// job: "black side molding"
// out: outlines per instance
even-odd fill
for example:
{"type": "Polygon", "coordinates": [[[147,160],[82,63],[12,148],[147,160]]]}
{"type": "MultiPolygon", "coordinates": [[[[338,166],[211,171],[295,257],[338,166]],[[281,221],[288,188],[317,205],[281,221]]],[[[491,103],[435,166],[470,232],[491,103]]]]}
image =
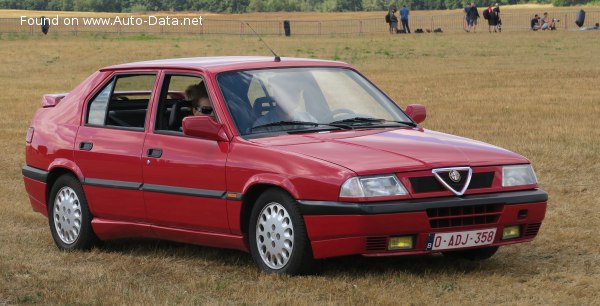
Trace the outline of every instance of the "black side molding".
{"type": "Polygon", "coordinates": [[[439,198],[417,199],[395,201],[362,203],[346,202],[322,201],[298,201],[300,210],[303,215],[360,215],[397,213],[423,211],[430,208],[458,207],[476,205],[505,204],[519,204],[526,203],[545,202],[548,198],[548,194],[544,191],[540,189],[534,189],[532,190],[518,191],[484,194],[468,195],[460,197],[445,197],[439,198]]]}
{"type": "Polygon", "coordinates": [[[25,177],[38,181],[45,183],[47,182],[47,178],[49,172],[44,170],[43,170],[26,165],[22,167],[22,175],[25,177]]]}
{"type": "Polygon", "coordinates": [[[209,198],[222,198],[226,191],[210,190],[206,190],[202,189],[179,187],[162,185],[146,184],[141,185],[141,190],[151,192],[155,192],[173,194],[191,196],[209,198]]]}
{"type": "Polygon", "coordinates": [[[226,192],[217,190],[207,190],[203,189],[180,187],[163,185],[147,184],[139,182],[135,182],[111,180],[90,178],[83,178],[82,184],[90,186],[94,186],[110,188],[133,190],[141,190],[149,192],[153,192],[171,194],[209,198],[224,198],[226,192]]]}
{"type": "Polygon", "coordinates": [[[84,178],[82,181],[83,184],[93,186],[107,187],[109,188],[128,189],[139,190],[142,184],[143,183],[112,180],[100,179],[88,178],[84,178]]]}

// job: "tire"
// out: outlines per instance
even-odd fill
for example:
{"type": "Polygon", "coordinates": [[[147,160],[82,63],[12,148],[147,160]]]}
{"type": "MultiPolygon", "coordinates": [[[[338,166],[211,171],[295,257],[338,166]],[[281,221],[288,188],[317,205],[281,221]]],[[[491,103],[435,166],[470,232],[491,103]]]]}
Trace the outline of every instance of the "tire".
{"type": "Polygon", "coordinates": [[[48,204],[48,215],[50,230],[55,243],[60,250],[86,250],[91,248],[96,245],[99,241],[92,229],[91,224],[92,216],[89,210],[83,189],[78,179],[71,175],[62,175],[56,181],[52,187],[48,204]]]}
{"type": "Polygon", "coordinates": [[[315,267],[315,263],[303,219],[297,207],[296,201],[288,194],[280,189],[272,188],[264,192],[257,200],[252,209],[249,225],[249,245],[252,257],[259,268],[265,272],[270,273],[294,275],[312,273],[315,267]]]}
{"type": "Polygon", "coordinates": [[[470,260],[474,261],[485,260],[490,258],[498,251],[499,247],[495,246],[496,247],[490,247],[482,248],[467,250],[455,251],[443,252],[444,255],[451,258],[457,258],[470,260]]]}

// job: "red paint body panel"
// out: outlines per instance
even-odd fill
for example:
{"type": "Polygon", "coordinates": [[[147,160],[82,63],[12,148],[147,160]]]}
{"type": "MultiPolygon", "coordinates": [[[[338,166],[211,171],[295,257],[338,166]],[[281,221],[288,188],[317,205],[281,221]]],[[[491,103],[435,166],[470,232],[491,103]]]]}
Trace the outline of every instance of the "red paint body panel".
{"type": "MultiPolygon", "coordinates": [[[[217,57],[210,58],[170,59],[118,65],[100,69],[67,94],[44,95],[42,106],[32,118],[33,138],[26,146],[26,165],[51,175],[58,169],[68,170],[82,180],[87,201],[94,216],[92,226],[98,237],[105,240],[132,237],[148,237],[248,251],[242,213],[251,203],[243,200],[245,194],[255,186],[275,186],[284,190],[297,200],[344,202],[371,202],[375,199],[339,199],[340,187],[347,179],[358,175],[395,174],[408,190],[410,195],[376,199],[377,201],[412,200],[453,196],[449,190],[418,193],[411,187],[410,178],[431,175],[431,168],[469,166],[475,172],[495,172],[492,186],[466,191],[465,195],[497,193],[538,188],[534,185],[505,188],[501,186],[501,165],[530,163],[527,159],[517,154],[486,143],[419,128],[359,129],[247,139],[240,137],[216,81],[217,73],[236,70],[287,67],[335,67],[354,69],[342,62],[284,58],[278,63],[271,57],[217,57]],[[155,132],[154,127],[160,92],[166,74],[183,74],[203,77],[218,121],[222,126],[217,137],[212,140],[155,132]],[[156,73],[155,87],[150,98],[144,130],[117,129],[83,125],[89,100],[116,74],[139,73],[156,73]],[[148,149],[162,149],[161,157],[147,157],[148,149]],[[78,148],[81,142],[93,143],[92,149],[86,152],[78,148]],[[226,199],[225,193],[233,195],[226,199]]],[[[357,254],[368,256],[386,256],[429,253],[425,249],[427,235],[431,232],[468,230],[490,226],[466,226],[432,230],[426,211],[372,215],[308,215],[304,217],[315,258],[357,254]],[[365,250],[368,238],[407,235],[415,235],[417,243],[413,250],[403,251],[365,250]]],[[[504,205],[501,216],[493,226],[500,231],[507,225],[540,224],[544,217],[546,202],[504,205]],[[520,210],[528,210],[527,218],[517,218],[520,210]]],[[[33,209],[47,215],[46,196],[50,187],[38,172],[38,180],[25,176],[24,183],[33,209]]],[[[496,240],[493,245],[499,245],[530,241],[535,235],[504,241],[496,240]]],[[[417,107],[416,114],[424,118],[426,111],[417,107]]]]}
{"type": "Polygon", "coordinates": [[[24,179],[25,188],[31,203],[33,210],[42,214],[47,217],[48,216],[48,212],[46,204],[46,184],[26,177],[24,179]]]}
{"type": "Polygon", "coordinates": [[[292,154],[283,152],[277,149],[258,145],[238,138],[232,143],[227,164],[228,191],[245,192],[253,185],[259,183],[282,187],[297,199],[338,200],[340,184],[354,174],[347,169],[315,158],[308,158],[299,154],[292,154]]]}
{"type": "MultiPolygon", "coordinates": [[[[456,136],[426,130],[404,128],[406,129],[358,131],[348,131],[305,135],[301,138],[297,134],[293,137],[287,136],[287,142],[272,144],[279,149],[318,158],[347,167],[360,175],[364,175],[422,170],[452,166],[472,166],[528,163],[528,160],[517,154],[488,144],[456,136]],[[311,138],[310,142],[303,138],[311,138]]],[[[270,139],[258,139],[262,143],[268,143],[270,139]]]]}
{"type": "MultiPolygon", "coordinates": [[[[144,146],[144,153],[151,148],[162,148],[162,156],[158,158],[144,157],[143,178],[144,184],[153,184],[167,186],[221,191],[224,193],[226,189],[225,166],[229,143],[188,137],[156,134],[148,134],[144,146]]],[[[148,221],[160,225],[206,230],[227,233],[229,229],[227,217],[227,209],[224,198],[209,198],[144,191],[144,198],[148,212],[148,221]]]]}
{"type": "Polygon", "coordinates": [[[524,237],[503,241],[501,237],[504,226],[541,223],[544,218],[546,209],[546,202],[538,203],[517,204],[504,206],[501,216],[497,223],[484,225],[441,228],[431,229],[426,212],[403,213],[374,215],[320,216],[304,216],[315,259],[355,254],[360,254],[368,256],[390,256],[435,253],[440,251],[425,251],[429,233],[456,232],[478,229],[494,228],[498,229],[493,246],[529,241],[535,237],[524,237]],[[366,249],[367,237],[385,237],[411,235],[416,235],[415,248],[410,250],[370,252],[366,249]],[[524,209],[528,210],[528,217],[518,219],[518,212],[524,209]]]}
{"type": "MultiPolygon", "coordinates": [[[[79,130],[77,137],[77,144],[84,142],[94,143],[90,151],[74,149],[75,160],[86,178],[124,182],[131,182],[141,184],[143,180],[142,173],[141,159],[142,149],[145,133],[138,131],[134,131],[82,126],[79,130]]],[[[105,187],[85,186],[89,206],[92,213],[96,216],[102,218],[111,218],[117,220],[131,220],[146,221],[146,211],[142,191],[121,189],[105,187]]]]}
{"type": "Polygon", "coordinates": [[[226,248],[244,251],[248,251],[247,245],[243,236],[232,235],[219,233],[194,231],[183,229],[168,227],[153,226],[152,229],[156,238],[175,241],[179,242],[195,244],[221,248],[226,248]]]}
{"type": "Polygon", "coordinates": [[[94,218],[92,221],[92,228],[100,240],[107,240],[127,238],[137,237],[142,238],[154,238],[155,236],[149,224],[110,220],[99,218],[94,218]]]}

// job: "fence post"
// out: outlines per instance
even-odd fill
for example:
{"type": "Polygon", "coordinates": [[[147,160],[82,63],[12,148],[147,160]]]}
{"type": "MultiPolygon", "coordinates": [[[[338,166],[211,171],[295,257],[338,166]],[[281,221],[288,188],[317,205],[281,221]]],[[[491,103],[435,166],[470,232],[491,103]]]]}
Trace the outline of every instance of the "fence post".
{"type": "Polygon", "coordinates": [[[318,35],[322,35],[322,28],[321,30],[322,26],[322,22],[319,21],[318,24],[318,35]]]}
{"type": "Polygon", "coordinates": [[[244,31],[244,26],[243,22],[240,22],[240,36],[242,36],[244,31]]]}
{"type": "Polygon", "coordinates": [[[359,20],[359,34],[362,35],[363,33],[363,24],[362,20],[359,20]]]}
{"type": "Polygon", "coordinates": [[[431,22],[430,29],[433,33],[434,25],[434,18],[435,17],[431,16],[431,22]]]}
{"type": "Polygon", "coordinates": [[[33,35],[33,26],[30,26],[30,35],[33,35]]]}
{"type": "MultiPolygon", "coordinates": [[[[74,26],[75,37],[76,36],[78,35],[78,21],[74,26]]],[[[78,18],[77,20],[79,20],[78,18]]]]}
{"type": "Polygon", "coordinates": [[[568,24],[567,20],[568,16],[565,12],[565,16],[563,20],[564,20],[564,25],[566,31],[568,26],[567,24],[568,24]]]}

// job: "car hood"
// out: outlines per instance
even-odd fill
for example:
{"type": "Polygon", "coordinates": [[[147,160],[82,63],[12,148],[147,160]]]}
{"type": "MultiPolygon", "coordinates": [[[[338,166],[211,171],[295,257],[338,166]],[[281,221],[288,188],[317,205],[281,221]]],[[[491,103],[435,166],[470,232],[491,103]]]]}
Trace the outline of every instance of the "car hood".
{"type": "Polygon", "coordinates": [[[296,153],[327,161],[345,167],[361,175],[384,173],[427,170],[433,168],[463,166],[480,166],[530,163],[527,159],[522,156],[507,150],[479,141],[419,128],[411,129],[402,129],[337,131],[321,133],[297,134],[257,139],[252,139],[253,142],[272,147],[278,150],[296,153]]]}

